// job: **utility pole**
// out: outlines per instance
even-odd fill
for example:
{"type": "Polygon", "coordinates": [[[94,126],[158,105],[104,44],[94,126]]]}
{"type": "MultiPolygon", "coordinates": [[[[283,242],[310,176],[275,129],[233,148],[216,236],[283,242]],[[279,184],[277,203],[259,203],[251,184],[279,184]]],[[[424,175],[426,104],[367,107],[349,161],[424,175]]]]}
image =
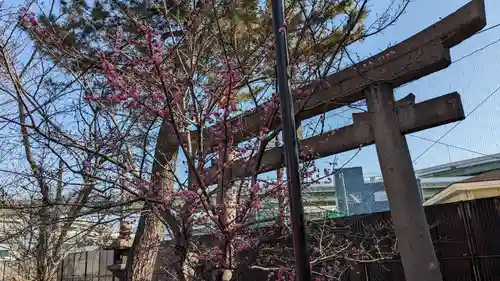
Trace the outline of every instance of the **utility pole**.
{"type": "Polygon", "coordinates": [[[400,124],[397,114],[397,106],[394,98],[392,85],[385,83],[371,86],[365,93],[368,105],[368,117],[370,121],[378,155],[395,230],[398,241],[398,245],[405,274],[406,281],[443,281],[439,265],[434,249],[425,215],[407,143],[404,135],[400,130],[400,124]]]}
{"type": "Polygon", "coordinates": [[[311,281],[311,274],[306,239],[306,234],[304,222],[304,213],[301,195],[301,188],[299,170],[299,158],[295,114],[289,79],[290,75],[286,28],[284,22],[284,0],[272,0],[273,26],[274,32],[276,39],[276,52],[278,93],[280,98],[282,133],[282,138],[284,142],[284,151],[285,165],[287,169],[287,182],[290,199],[290,207],[296,272],[297,281],[311,281]]]}

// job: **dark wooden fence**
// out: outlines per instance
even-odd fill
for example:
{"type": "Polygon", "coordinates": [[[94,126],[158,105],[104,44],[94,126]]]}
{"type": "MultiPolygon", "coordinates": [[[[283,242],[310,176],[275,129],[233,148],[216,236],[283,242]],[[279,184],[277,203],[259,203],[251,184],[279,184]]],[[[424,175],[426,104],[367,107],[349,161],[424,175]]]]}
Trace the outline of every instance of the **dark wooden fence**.
{"type": "MultiPolygon", "coordinates": [[[[500,281],[500,198],[490,198],[478,200],[431,206],[425,208],[428,221],[431,226],[431,232],[435,245],[436,253],[439,259],[443,276],[445,281],[500,281]]],[[[112,262],[112,251],[90,251],[70,254],[65,260],[58,277],[58,281],[112,281],[112,274],[106,269],[112,262]]],[[[383,262],[359,264],[342,277],[343,281],[405,281],[401,263],[397,259],[383,262]]],[[[366,225],[373,225],[378,222],[391,220],[389,212],[362,215],[338,219],[343,224],[350,224],[353,232],[361,232],[366,225]]],[[[242,273],[237,279],[241,281],[262,281],[267,280],[267,272],[254,272],[242,273]]],[[[12,270],[4,265],[0,269],[4,281],[8,280],[7,275],[11,276],[12,270]],[[6,274],[6,270],[10,270],[10,274],[6,274]]],[[[155,274],[153,281],[164,281],[160,274],[155,274]]]]}
{"type": "MultiPolygon", "coordinates": [[[[495,281],[500,280],[500,198],[490,198],[471,201],[431,206],[425,208],[428,222],[431,227],[431,233],[437,255],[439,259],[444,280],[449,281],[495,281]]],[[[354,281],[405,281],[402,265],[398,260],[384,262],[358,265],[359,274],[351,271],[345,280],[354,281]]],[[[389,211],[366,216],[348,217],[354,229],[361,231],[362,225],[372,224],[378,221],[390,219],[389,211]]]]}

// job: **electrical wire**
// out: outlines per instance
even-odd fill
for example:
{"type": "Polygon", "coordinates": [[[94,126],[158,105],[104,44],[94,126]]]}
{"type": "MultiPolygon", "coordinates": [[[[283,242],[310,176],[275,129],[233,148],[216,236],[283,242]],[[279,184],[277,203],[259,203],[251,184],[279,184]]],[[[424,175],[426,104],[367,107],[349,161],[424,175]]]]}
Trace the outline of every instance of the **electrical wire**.
{"type": "MultiPolygon", "coordinates": [[[[452,65],[481,51],[487,48],[500,42],[500,38],[482,47],[477,49],[472,52],[465,55],[451,62],[450,65],[452,65]]],[[[474,36],[481,33],[500,27],[500,23],[482,30],[474,34],[474,36]]],[[[401,88],[413,82],[413,81],[402,84],[397,88],[401,88]]]]}
{"type": "MultiPolygon", "coordinates": [[[[461,120],[453,125],[447,132],[434,142],[425,150],[414,159],[413,162],[414,163],[445,137],[459,125],[463,122],[461,120]]],[[[456,63],[477,53],[491,46],[500,42],[500,38],[496,40],[487,44],[482,47],[477,49],[472,52],[465,55],[455,60],[451,64],[456,63]]],[[[478,104],[472,111],[468,113],[465,117],[469,116],[495,94],[500,90],[500,86],[497,88],[478,104]]],[[[487,28],[482,30],[476,33],[476,35],[493,29],[499,27],[500,27],[500,23],[487,28]]]]}
{"type": "Polygon", "coordinates": [[[500,27],[500,23],[499,23],[497,24],[496,24],[492,26],[489,27],[477,32],[476,34],[484,33],[485,32],[495,28],[500,27]]]}
{"type": "MultiPolygon", "coordinates": [[[[413,164],[414,163],[421,157],[426,153],[439,142],[452,131],[459,125],[461,124],[463,120],[456,122],[445,134],[444,134],[438,139],[432,143],[432,144],[413,160],[413,164]]],[[[480,107],[489,99],[494,95],[500,90],[500,86],[499,86],[477,105],[467,114],[466,114],[465,118],[469,117],[472,113],[473,113],[480,107]]]]}
{"type": "MultiPolygon", "coordinates": [[[[437,143],[442,145],[460,150],[476,154],[478,155],[500,160],[500,157],[494,155],[488,154],[473,150],[450,144],[445,143],[441,142],[438,141],[437,143]]],[[[416,138],[427,141],[432,142],[436,142],[436,140],[431,139],[415,135],[407,135],[410,137],[416,138]]]]}
{"type": "MultiPolygon", "coordinates": [[[[414,163],[421,157],[437,144],[460,124],[463,121],[459,121],[443,135],[439,139],[435,140],[426,139],[418,136],[414,136],[410,135],[410,136],[427,140],[433,142],[428,148],[414,159],[413,162],[414,163]]],[[[486,49],[487,48],[500,42],[500,38],[483,46],[453,61],[451,64],[454,64],[471,56],[477,53],[486,49]]],[[[470,112],[466,116],[467,118],[471,114],[481,106],[499,90],[500,90],[500,86],[489,95],[470,112]]],[[[448,146],[474,153],[484,156],[491,156],[489,155],[459,147],[448,145],[448,146]]],[[[475,35],[500,27],[500,23],[482,30],[476,33],[475,35]]],[[[349,117],[341,116],[342,117],[350,119],[349,117]]]]}
{"type": "MultiPolygon", "coordinates": [[[[500,42],[500,38],[482,47],[477,49],[472,52],[465,55],[451,62],[451,64],[457,63],[458,62],[475,54],[499,42],[500,42]]],[[[500,23],[499,23],[484,29],[475,33],[474,36],[488,31],[496,28],[500,27],[500,23]]]]}
{"type": "Polygon", "coordinates": [[[500,42],[500,38],[478,49],[474,50],[474,51],[463,56],[458,59],[453,61],[451,64],[457,63],[458,62],[475,54],[499,42],[500,42]]]}

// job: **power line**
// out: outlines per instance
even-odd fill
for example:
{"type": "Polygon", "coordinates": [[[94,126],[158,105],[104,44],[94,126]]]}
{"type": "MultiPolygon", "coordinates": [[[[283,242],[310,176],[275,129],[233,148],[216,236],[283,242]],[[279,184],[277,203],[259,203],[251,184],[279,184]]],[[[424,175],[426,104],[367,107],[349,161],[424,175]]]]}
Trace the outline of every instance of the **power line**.
{"type": "MultiPolygon", "coordinates": [[[[418,136],[412,136],[414,137],[424,139],[428,141],[434,142],[425,150],[413,160],[413,164],[422,156],[426,153],[434,146],[438,143],[460,124],[463,121],[459,121],[443,135],[439,139],[435,140],[426,139],[418,136]]],[[[487,44],[455,60],[451,64],[456,63],[486,49],[487,48],[500,42],[500,37],[494,41],[487,44]]],[[[471,114],[481,106],[499,90],[500,90],[500,86],[499,86],[470,112],[464,117],[470,116],[471,114]]],[[[475,35],[491,30],[495,28],[500,27],[500,23],[477,32],[475,35]]],[[[481,155],[486,156],[491,156],[489,155],[480,153],[480,152],[470,150],[450,145],[447,146],[453,147],[481,155]]],[[[339,114],[337,115],[349,119],[353,118],[346,117],[339,114]]],[[[399,86],[401,87],[405,85],[399,86]]],[[[344,113],[344,111],[340,113],[344,113]]]]}
{"type": "MultiPolygon", "coordinates": [[[[457,149],[472,153],[483,156],[489,157],[495,159],[499,159],[500,161],[500,157],[489,154],[488,154],[473,150],[458,146],[445,143],[437,141],[437,143],[443,145],[457,149]]],[[[436,140],[431,139],[415,135],[408,135],[408,136],[431,142],[436,142],[436,140]]]]}
{"type": "Polygon", "coordinates": [[[484,29],[476,33],[477,34],[478,34],[488,31],[497,27],[500,27],[500,23],[495,25],[494,25],[490,27],[484,29]]]}
{"type": "Polygon", "coordinates": [[[475,50],[472,52],[467,54],[452,62],[451,64],[457,63],[458,62],[475,54],[499,42],[500,42],[500,38],[480,48],[475,50]]]}
{"type": "MultiPolygon", "coordinates": [[[[456,123],[444,134],[438,139],[435,141],[425,150],[413,160],[413,164],[414,163],[422,156],[426,153],[439,142],[460,124],[461,124],[463,120],[460,121],[456,123]]],[[[475,107],[467,114],[466,113],[465,119],[473,113],[480,107],[489,99],[500,90],[500,86],[499,86],[475,107]]]]}
{"type": "MultiPolygon", "coordinates": [[[[414,159],[413,162],[414,163],[422,156],[438,143],[460,124],[461,124],[462,121],[458,121],[460,122],[455,123],[453,127],[452,127],[443,135],[438,139],[433,142],[430,146],[414,159]]],[[[461,57],[451,63],[452,64],[456,63],[477,53],[491,46],[500,42],[500,38],[496,40],[461,57]]],[[[470,112],[464,117],[467,117],[471,115],[471,114],[481,106],[499,90],[500,90],[500,86],[497,88],[489,95],[470,112]]],[[[485,32],[495,28],[500,27],[500,24],[497,24],[476,33],[477,34],[485,32]]]]}
{"type": "MultiPolygon", "coordinates": [[[[456,63],[470,56],[487,48],[499,42],[500,42],[500,38],[496,40],[478,49],[477,49],[472,52],[461,57],[451,63],[451,64],[456,63]]],[[[487,31],[491,30],[495,28],[500,27],[500,23],[499,23],[475,33],[474,36],[478,34],[483,33],[487,31]]]]}
{"type": "MultiPolygon", "coordinates": [[[[495,44],[500,42],[500,38],[482,47],[477,49],[472,52],[465,55],[451,62],[450,65],[454,64],[477,53],[495,44]]],[[[473,35],[475,35],[488,31],[495,28],[500,27],[500,23],[482,30],[473,35]]],[[[413,81],[405,83],[404,84],[399,86],[398,88],[401,88],[413,82],[413,81]]]]}

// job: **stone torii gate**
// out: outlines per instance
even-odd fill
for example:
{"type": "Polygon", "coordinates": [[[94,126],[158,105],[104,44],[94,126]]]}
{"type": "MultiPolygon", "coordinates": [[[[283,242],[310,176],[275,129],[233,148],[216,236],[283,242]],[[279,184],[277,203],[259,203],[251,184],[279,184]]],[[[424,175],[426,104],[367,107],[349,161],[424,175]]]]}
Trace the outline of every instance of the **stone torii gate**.
{"type": "MultiPolygon", "coordinates": [[[[407,143],[404,135],[410,133],[460,120],[465,118],[460,96],[456,92],[415,104],[415,97],[411,94],[396,103],[392,90],[399,86],[443,69],[451,64],[450,49],[482,29],[486,24],[484,5],[484,0],[471,0],[470,2],[445,18],[404,41],[347,69],[327,77],[324,81],[315,82],[294,93],[296,116],[296,120],[300,121],[363,99],[367,101],[368,112],[353,114],[354,124],[300,141],[302,146],[313,152],[306,159],[316,159],[368,145],[375,144],[378,155],[396,234],[399,241],[399,250],[407,281],[438,281],[442,279],[422,205],[407,143]]],[[[258,135],[263,126],[273,129],[277,129],[281,121],[278,115],[263,124],[264,108],[260,107],[253,111],[229,120],[230,127],[239,127],[238,132],[232,132],[231,137],[239,143],[258,135]]],[[[265,151],[257,171],[249,168],[247,163],[252,161],[235,159],[229,166],[225,178],[237,179],[281,168],[283,164],[283,146],[265,151]]],[[[217,144],[214,137],[219,128],[206,128],[203,132],[203,148],[208,152],[217,144]]],[[[209,171],[214,180],[204,184],[216,184],[216,168],[209,171]]],[[[191,132],[191,139],[195,144],[199,138],[196,132],[191,132]]]]}

